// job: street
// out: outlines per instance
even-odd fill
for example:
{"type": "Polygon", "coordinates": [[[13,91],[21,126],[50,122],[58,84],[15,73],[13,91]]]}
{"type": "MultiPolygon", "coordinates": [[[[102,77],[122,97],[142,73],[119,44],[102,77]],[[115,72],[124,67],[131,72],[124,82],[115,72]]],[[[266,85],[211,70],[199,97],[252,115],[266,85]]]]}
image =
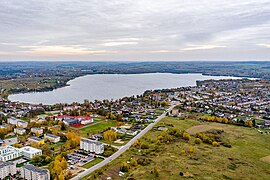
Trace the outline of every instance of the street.
{"type": "MultiPolygon", "coordinates": [[[[85,176],[91,173],[107,164],[111,161],[117,158],[118,157],[128,149],[130,148],[132,144],[134,144],[136,140],[140,138],[144,135],[156,125],[159,121],[165,117],[167,112],[165,111],[164,113],[157,118],[154,122],[150,124],[138,134],[133,138],[125,145],[123,146],[115,153],[101,162],[88,169],[81,173],[76,176],[77,177],[72,178],[72,180],[79,180],[85,176]]],[[[172,110],[174,107],[178,105],[178,103],[174,104],[168,109],[168,112],[172,110]]]]}

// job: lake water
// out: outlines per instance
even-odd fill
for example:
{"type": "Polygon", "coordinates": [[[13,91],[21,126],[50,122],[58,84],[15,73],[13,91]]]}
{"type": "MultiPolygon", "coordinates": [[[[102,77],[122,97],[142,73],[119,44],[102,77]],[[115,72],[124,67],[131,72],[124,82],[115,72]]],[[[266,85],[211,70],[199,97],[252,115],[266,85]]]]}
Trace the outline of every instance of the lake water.
{"type": "Polygon", "coordinates": [[[138,95],[142,94],[145,90],[149,90],[180,87],[196,86],[196,80],[202,80],[213,79],[217,80],[222,79],[236,79],[235,77],[217,76],[207,76],[200,74],[181,74],[159,73],[152,73],[150,74],[130,74],[126,75],[120,74],[106,74],[90,75],[79,77],[68,82],[69,86],[64,87],[47,92],[27,93],[10,95],[9,98],[12,101],[16,101],[32,103],[37,104],[41,103],[45,104],[66,103],[78,102],[82,102],[86,99],[93,101],[96,99],[100,100],[107,99],[116,99],[127,96],[138,95]]]}

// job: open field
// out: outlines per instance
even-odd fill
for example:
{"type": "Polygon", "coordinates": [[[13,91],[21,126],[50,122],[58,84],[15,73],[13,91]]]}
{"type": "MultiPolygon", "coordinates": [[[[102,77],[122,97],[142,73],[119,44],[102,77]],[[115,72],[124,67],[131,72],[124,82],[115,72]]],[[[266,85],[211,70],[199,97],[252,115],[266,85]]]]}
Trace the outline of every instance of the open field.
{"type": "MultiPolygon", "coordinates": [[[[92,134],[98,133],[105,130],[109,128],[109,127],[116,126],[117,121],[99,121],[94,124],[92,124],[79,128],[78,131],[79,135],[83,137],[87,137],[87,133],[92,134]]],[[[71,128],[76,131],[78,130],[75,128],[71,128]]]]}
{"type": "Polygon", "coordinates": [[[261,160],[269,156],[270,149],[268,145],[270,144],[270,136],[266,134],[259,134],[256,129],[217,123],[202,122],[195,120],[197,115],[193,119],[181,120],[177,118],[167,117],[162,120],[157,126],[166,126],[169,130],[173,126],[178,129],[185,130],[194,127],[201,129],[203,127],[207,130],[211,127],[215,129],[223,130],[222,137],[222,141],[229,143],[232,147],[230,148],[222,146],[216,147],[205,143],[199,144],[194,143],[195,138],[193,135],[189,141],[176,137],[173,141],[156,144],[158,136],[164,132],[151,130],[144,137],[140,139],[140,143],[150,145],[146,148],[133,146],[121,156],[106,166],[94,173],[90,174],[89,179],[94,179],[94,177],[100,179],[106,179],[109,175],[114,179],[126,179],[130,178],[139,179],[180,179],[184,177],[193,177],[193,179],[265,179],[269,179],[270,169],[270,163],[261,160]],[[119,168],[122,163],[130,160],[133,156],[139,161],[141,159],[147,160],[145,165],[138,164],[137,166],[131,166],[129,172],[125,173],[124,178],[118,176],[119,168]],[[190,154],[189,150],[190,146],[194,147],[194,152],[190,154]],[[183,155],[180,151],[184,149],[187,152],[183,155]],[[104,176],[97,176],[98,172],[104,176]],[[159,172],[156,175],[154,168],[159,172]]]}

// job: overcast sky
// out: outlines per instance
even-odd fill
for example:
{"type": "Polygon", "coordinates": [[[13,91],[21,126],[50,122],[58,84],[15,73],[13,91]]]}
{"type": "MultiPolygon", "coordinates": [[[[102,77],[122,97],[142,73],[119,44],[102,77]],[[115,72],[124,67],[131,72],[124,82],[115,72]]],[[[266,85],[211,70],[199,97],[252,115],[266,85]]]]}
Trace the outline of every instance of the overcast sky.
{"type": "Polygon", "coordinates": [[[101,60],[111,61],[126,60],[130,61],[163,60],[247,60],[270,60],[270,0],[182,0],[55,0],[0,0],[0,61],[23,60],[101,60]]]}

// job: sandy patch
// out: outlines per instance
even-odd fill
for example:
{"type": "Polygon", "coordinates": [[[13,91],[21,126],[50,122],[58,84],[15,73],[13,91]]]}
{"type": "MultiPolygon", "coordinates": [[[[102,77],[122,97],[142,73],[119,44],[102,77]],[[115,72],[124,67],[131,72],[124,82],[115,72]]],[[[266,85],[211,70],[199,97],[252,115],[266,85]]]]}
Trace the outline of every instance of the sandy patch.
{"type": "Polygon", "coordinates": [[[188,128],[190,129],[185,130],[190,134],[193,135],[197,133],[204,132],[215,128],[209,125],[197,125],[199,126],[195,126],[188,128]]]}
{"type": "Polygon", "coordinates": [[[259,160],[269,163],[270,163],[270,155],[265,157],[264,157],[259,160]]]}

